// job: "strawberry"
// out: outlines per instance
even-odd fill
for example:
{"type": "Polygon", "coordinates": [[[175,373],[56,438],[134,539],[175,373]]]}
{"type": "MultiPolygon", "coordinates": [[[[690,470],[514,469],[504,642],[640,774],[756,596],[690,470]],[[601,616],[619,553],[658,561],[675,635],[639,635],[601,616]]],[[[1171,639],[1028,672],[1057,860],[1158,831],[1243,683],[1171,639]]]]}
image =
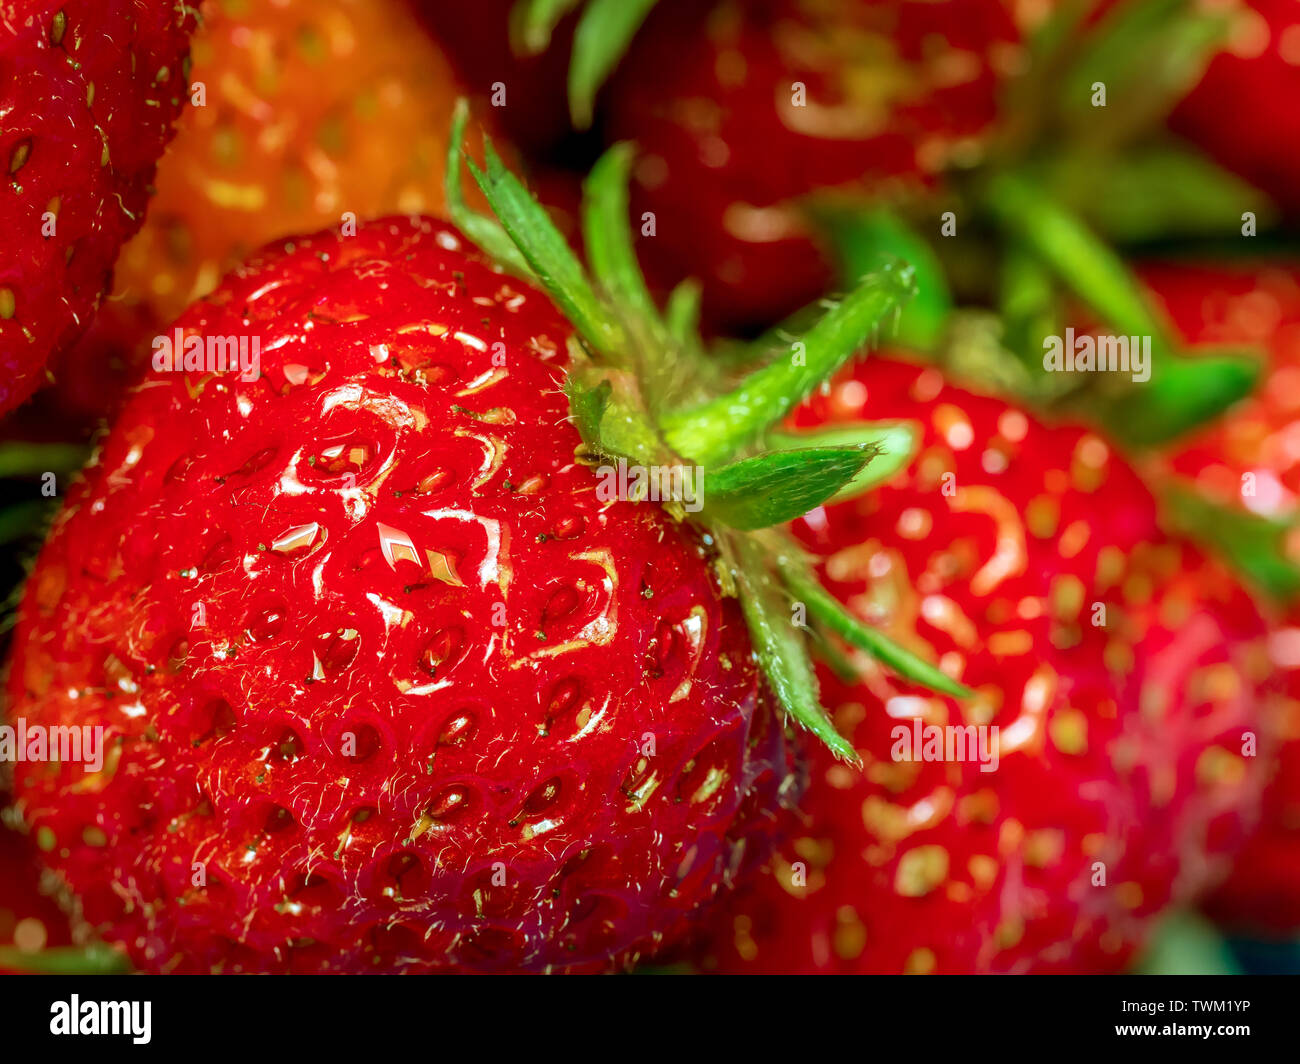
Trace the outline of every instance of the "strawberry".
{"type": "MultiPolygon", "coordinates": [[[[1199,496],[1225,509],[1211,519],[1215,529],[1230,528],[1242,520],[1279,521],[1279,561],[1294,567],[1299,545],[1291,528],[1300,512],[1300,462],[1296,453],[1300,432],[1300,407],[1296,400],[1300,368],[1300,268],[1288,263],[1247,262],[1236,266],[1147,263],[1138,274],[1182,337],[1191,344],[1252,344],[1266,352],[1265,369],[1254,396],[1234,407],[1226,417],[1183,440],[1161,458],[1154,472],[1160,483],[1194,489],[1199,496]]],[[[1274,619],[1269,654],[1288,691],[1278,769],[1266,795],[1262,824],[1242,852],[1228,881],[1206,903],[1207,910],[1225,925],[1277,935],[1300,928],[1300,718],[1300,613],[1293,597],[1300,587],[1295,580],[1276,588],[1288,598],[1274,619]]],[[[1251,570],[1267,581],[1274,570],[1251,570]]]]}
{"type": "Polygon", "coordinates": [[[771,807],[792,788],[787,745],[759,685],[735,602],[716,595],[707,545],[652,507],[600,501],[594,472],[572,460],[580,439],[567,421],[562,389],[570,327],[535,290],[497,275],[449,225],[393,218],[363,226],[352,239],[325,231],[257,257],[177,321],[184,335],[257,339],[263,357],[258,381],[159,373],[134,395],[64,511],[34,571],[16,635],[10,715],[36,723],[104,726],[108,755],[102,772],[87,779],[80,764],[20,768],[16,792],[27,819],[55,837],[54,866],[79,895],[84,920],[148,970],[414,971],[441,967],[582,970],[620,967],[674,935],[751,853],[771,807]]]}
{"type": "Polygon", "coordinates": [[[634,213],[656,215],[656,237],[641,243],[647,273],[665,286],[695,275],[705,284],[705,309],[718,327],[742,327],[776,320],[827,289],[833,276],[829,257],[794,200],[831,185],[874,197],[932,183],[952,165],[969,166],[979,157],[983,138],[995,121],[998,84],[1020,61],[1019,30],[1000,0],[925,3],[780,0],[695,4],[663,0],[649,16],[608,88],[607,136],[636,141],[642,149],[634,213]]]}
{"type": "Polygon", "coordinates": [[[141,224],[155,167],[188,91],[186,54],[196,11],[187,5],[156,0],[21,0],[0,5],[0,84],[5,85],[0,152],[8,177],[0,207],[0,229],[7,235],[0,259],[0,414],[31,393],[49,356],[66,348],[86,328],[105,290],[119,247],[141,224]]]}
{"type": "Polygon", "coordinates": [[[1243,756],[1243,738],[1258,730],[1254,703],[1264,674],[1262,623],[1249,598],[1215,565],[1186,544],[1163,540],[1156,525],[1156,506],[1136,475],[1097,436],[1077,428],[1045,426],[1010,405],[952,386],[935,369],[873,359],[799,412],[803,427],[846,424],[866,412],[920,425],[920,452],[905,474],[874,493],[816,510],[796,524],[800,540],[820,557],[828,588],[839,600],[910,646],[923,648],[978,694],[964,705],[922,694],[868,666],[851,680],[823,673],[823,696],[866,764],[860,776],[814,751],[805,827],[751,890],[737,897],[702,953],[706,964],[731,971],[830,972],[1101,972],[1121,969],[1141,941],[1151,916],[1173,898],[1185,897],[1221,866],[1258,791],[1258,761],[1243,756]],[[996,725],[983,756],[922,758],[901,742],[923,725],[996,725]]]}
{"type": "Polygon", "coordinates": [[[88,336],[55,367],[64,410],[102,415],[146,366],[150,342],[193,300],[208,294],[225,273],[255,249],[275,238],[397,212],[420,213],[441,210],[447,122],[458,90],[445,58],[400,0],[245,0],[208,3],[193,43],[192,81],[203,86],[202,105],[188,108],[177,124],[177,135],[158,168],[157,187],[144,228],[121,250],[113,290],[88,336]]]}
{"type": "Polygon", "coordinates": [[[1232,8],[1233,23],[1224,49],[1213,58],[1200,81],[1171,115],[1171,127],[1206,150],[1217,161],[1262,189],[1290,214],[1300,211],[1300,117],[1290,103],[1300,91],[1300,10],[1289,0],[1255,0],[1232,8]]]}

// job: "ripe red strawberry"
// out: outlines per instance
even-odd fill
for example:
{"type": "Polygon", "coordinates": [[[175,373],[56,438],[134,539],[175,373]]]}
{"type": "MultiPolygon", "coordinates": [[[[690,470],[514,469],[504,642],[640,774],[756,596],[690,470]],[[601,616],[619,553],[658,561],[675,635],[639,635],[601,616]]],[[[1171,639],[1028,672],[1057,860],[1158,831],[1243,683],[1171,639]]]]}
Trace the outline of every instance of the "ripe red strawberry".
{"type": "Polygon", "coordinates": [[[929,655],[979,694],[966,704],[922,694],[868,666],[855,683],[822,674],[823,696],[866,763],[861,775],[814,752],[806,825],[751,891],[737,897],[706,953],[706,964],[734,971],[829,972],[936,972],[1113,971],[1122,967],[1142,938],[1150,917],[1171,899],[1185,897],[1221,866],[1259,787],[1256,762],[1243,756],[1243,734],[1258,731],[1256,699],[1263,673],[1262,624],[1247,596],[1215,566],[1186,545],[1161,539],[1154,502],[1133,472],[1097,436],[1071,427],[1049,428],[1004,403],[946,384],[936,370],[871,359],[799,413],[803,426],[841,424],[862,415],[912,419],[921,425],[922,449],[905,475],[869,495],[818,510],[796,524],[802,541],[820,557],[829,589],[855,612],[929,655]],[[916,722],[1000,727],[997,770],[986,773],[978,760],[909,760],[894,729],[910,734],[916,722]]]}
{"type": "Polygon", "coordinates": [[[1171,115],[1171,126],[1207,150],[1216,160],[1268,193],[1282,208],[1292,213],[1300,211],[1300,114],[1291,103],[1300,92],[1300,8],[1290,0],[1254,0],[1231,9],[1235,18],[1224,50],[1214,57],[1200,82],[1171,115]]]}
{"type": "Polygon", "coordinates": [[[186,54],[197,12],[189,5],[158,0],[12,0],[0,6],[0,85],[4,85],[0,162],[7,176],[0,208],[0,230],[6,234],[0,257],[0,414],[23,400],[32,391],[49,356],[67,347],[87,326],[107,286],[119,247],[141,225],[156,161],[170,136],[171,125],[188,93],[186,54]]]}
{"type": "MultiPolygon", "coordinates": [[[[1266,367],[1255,394],[1219,421],[1181,442],[1163,458],[1157,474],[1163,484],[1175,476],[1215,503],[1268,518],[1294,520],[1300,513],[1300,268],[1287,264],[1248,263],[1239,265],[1148,264],[1139,271],[1142,280],[1180,334],[1190,344],[1253,344],[1266,352],[1266,367]]],[[[1300,611],[1293,605],[1275,620],[1269,651],[1288,693],[1278,770],[1266,796],[1262,823],[1237,860],[1231,877],[1205,907],[1224,924],[1279,934],[1300,928],[1300,632],[1300,611]]],[[[1282,541],[1282,552],[1294,564],[1300,556],[1300,542],[1293,533],[1282,541]]]]}
{"type": "Polygon", "coordinates": [[[497,272],[450,227],[428,219],[390,219],[363,226],[352,239],[329,232],[287,243],[244,266],[178,320],[184,335],[259,340],[262,377],[249,383],[224,373],[155,373],[134,395],[59,519],[32,575],[20,614],[8,691],[11,716],[35,725],[103,725],[108,755],[98,775],[72,763],[17,765],[16,803],[31,825],[56,839],[49,860],[78,895],[85,922],[148,971],[419,971],[437,969],[601,970],[622,967],[683,931],[696,909],[760,853],[781,802],[794,796],[789,747],[761,689],[735,602],[716,593],[707,543],[651,506],[599,501],[561,390],[571,328],[538,292],[497,272]]]}
{"type": "Polygon", "coordinates": [[[932,182],[948,167],[974,163],[995,116],[998,84],[1020,61],[1019,30],[1001,0],[942,2],[769,0],[702,4],[662,0],[642,27],[607,90],[607,136],[636,141],[642,150],[633,214],[655,213],[656,235],[640,242],[647,273],[665,287],[689,275],[704,282],[706,311],[719,326],[744,326],[773,321],[827,290],[833,269],[795,200],[830,185],[873,196],[932,182]]]}
{"type": "Polygon", "coordinates": [[[445,58],[401,0],[245,0],[237,5],[209,4],[193,42],[191,79],[204,85],[204,105],[187,108],[177,123],[176,136],[160,165],[147,220],[118,256],[112,293],[85,338],[54,366],[62,409],[99,418],[147,368],[150,342],[192,301],[208,294],[226,272],[255,249],[276,238],[392,213],[441,212],[448,120],[459,90],[445,58]]]}

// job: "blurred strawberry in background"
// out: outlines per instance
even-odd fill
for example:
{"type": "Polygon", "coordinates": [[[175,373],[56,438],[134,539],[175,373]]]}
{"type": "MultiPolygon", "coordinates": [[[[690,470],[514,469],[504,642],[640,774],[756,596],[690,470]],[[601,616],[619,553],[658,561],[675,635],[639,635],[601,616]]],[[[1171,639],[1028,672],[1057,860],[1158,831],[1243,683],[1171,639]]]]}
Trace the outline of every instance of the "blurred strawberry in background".
{"type": "Polygon", "coordinates": [[[1206,904],[1207,911],[1227,927],[1275,936],[1300,932],[1300,604],[1294,603],[1300,588],[1293,568],[1300,559],[1300,354],[1300,268],[1291,261],[1250,261],[1236,264],[1152,263],[1139,268],[1140,279],[1182,337],[1190,344],[1251,344],[1266,353],[1266,368],[1253,395],[1216,422],[1180,441],[1156,460],[1155,484],[1195,494],[1178,496],[1185,509],[1202,499],[1219,509],[1188,512],[1188,526],[1237,559],[1276,600],[1269,650],[1271,663],[1286,686],[1289,699],[1281,724],[1284,742],[1277,771],[1267,794],[1263,822],[1235,864],[1232,876],[1206,904]]]}
{"type": "Polygon", "coordinates": [[[920,426],[920,450],[906,473],[873,493],[817,510],[794,524],[804,544],[821,558],[829,587],[852,611],[947,668],[977,696],[959,703],[923,694],[860,660],[856,680],[821,669],[822,696],[865,762],[861,771],[814,752],[806,824],[751,892],[737,895],[702,954],[705,967],[739,972],[802,973],[1115,972],[1126,968],[1160,910],[1221,878],[1255,818],[1274,712],[1262,622],[1250,599],[1218,562],[1160,533],[1155,502],[1135,474],[1097,435],[1069,427],[1050,428],[1011,405],[946,384],[939,371],[872,358],[799,413],[801,427],[849,424],[856,415],[906,419],[920,426]],[[965,758],[900,747],[897,727],[913,731],[922,725],[966,727],[965,758]],[[999,727],[997,767],[974,756],[969,738],[981,724],[999,727]]]}
{"type": "Polygon", "coordinates": [[[442,209],[448,119],[459,88],[446,59],[401,0],[211,0],[203,6],[204,22],[194,41],[191,80],[203,90],[178,124],[176,139],[160,164],[146,225],[118,257],[114,288],[87,338],[55,367],[61,403],[75,415],[92,418],[109,412],[124,387],[148,365],[149,344],[189,302],[210,292],[225,273],[256,247],[292,232],[306,233],[389,213],[439,213],[442,209]]]}
{"type": "Polygon", "coordinates": [[[1300,5],[1291,0],[1251,0],[1247,3],[1222,5],[1234,13],[1225,49],[1213,58],[1202,80],[1173,113],[1171,127],[1199,145],[1223,165],[1260,187],[1291,215],[1300,214],[1300,109],[1295,104],[1300,95],[1300,5]]]}

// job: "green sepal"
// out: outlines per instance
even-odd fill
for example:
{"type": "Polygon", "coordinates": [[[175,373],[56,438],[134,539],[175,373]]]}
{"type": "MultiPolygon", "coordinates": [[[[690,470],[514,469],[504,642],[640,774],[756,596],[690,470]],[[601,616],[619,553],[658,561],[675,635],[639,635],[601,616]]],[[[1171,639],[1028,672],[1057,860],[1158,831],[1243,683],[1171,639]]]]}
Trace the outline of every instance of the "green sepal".
{"type": "Polygon", "coordinates": [[[621,363],[624,357],[625,339],[621,325],[598,297],[577,258],[544,209],[504,164],[485,135],[484,140],[485,172],[468,159],[467,164],[506,232],[536,277],[587,344],[615,362],[621,363]]]}
{"type": "Polygon", "coordinates": [[[629,183],[633,154],[632,145],[624,143],[612,146],[597,160],[585,181],[582,207],[584,239],[589,267],[594,279],[615,302],[632,310],[653,327],[663,330],[657,309],[644,280],[635,252],[629,220],[629,183]]]}
{"type": "Polygon", "coordinates": [[[130,973],[132,969],[128,960],[122,953],[104,944],[93,944],[85,947],[54,947],[35,952],[26,952],[11,946],[0,946],[0,967],[19,972],[41,975],[102,975],[130,973]]]}
{"type": "Polygon", "coordinates": [[[1176,481],[1159,492],[1170,529],[1201,543],[1222,557],[1261,591],[1279,600],[1286,601],[1300,597],[1300,566],[1286,556],[1285,539],[1297,529],[1297,521],[1269,517],[1253,513],[1242,508],[1221,505],[1204,497],[1188,482],[1176,481]]]}
{"type": "Polygon", "coordinates": [[[957,698],[970,698],[975,692],[949,677],[938,668],[900,645],[879,631],[863,624],[846,611],[836,599],[825,591],[805,560],[791,552],[779,557],[778,565],[791,595],[805,604],[809,616],[850,645],[868,654],[900,676],[938,692],[957,698]]]}
{"type": "Polygon", "coordinates": [[[1259,230],[1275,222],[1277,211],[1265,195],[1190,146],[1169,139],[1136,145],[1117,155],[1078,151],[1055,154],[1046,163],[1025,172],[1071,208],[1100,234],[1113,241],[1131,243],[1225,235],[1240,237],[1243,212],[1254,213],[1259,230]]]}
{"type": "Polygon", "coordinates": [[[39,476],[47,472],[59,474],[70,474],[82,469],[90,455],[89,448],[76,444],[54,443],[35,443],[23,441],[0,444],[0,478],[39,476]]]}
{"type": "Polygon", "coordinates": [[[837,425],[833,427],[793,433],[771,432],[765,438],[770,447],[781,449],[839,447],[862,444],[872,449],[873,456],[870,462],[830,497],[829,501],[839,502],[857,496],[886,482],[908,466],[914,455],[919,439],[918,429],[914,421],[864,421],[837,425]]]}
{"type": "Polygon", "coordinates": [[[737,535],[727,538],[736,556],[735,578],[740,590],[739,600],[759,663],[771,690],[786,713],[826,745],[836,757],[858,764],[860,760],[851,743],[839,734],[829,716],[818,700],[818,685],[810,657],[808,642],[802,629],[795,625],[790,600],[769,571],[766,555],[753,536],[737,535]]]}
{"type": "Polygon", "coordinates": [[[568,93],[571,118],[575,128],[585,129],[591,125],[597,92],[626,52],[636,33],[654,6],[656,0],[589,0],[575,28],[568,82],[568,93]]]}
{"type": "Polygon", "coordinates": [[[786,523],[829,500],[854,479],[880,451],[866,442],[849,445],[772,451],[706,471],[703,478],[704,515],[744,532],[786,523]]]}
{"type": "Polygon", "coordinates": [[[865,279],[851,292],[830,307],[818,322],[764,367],[752,373],[733,390],[687,410],[666,414],[662,424],[664,435],[675,451],[707,466],[724,462],[781,421],[821,383],[826,380],[866,344],[877,338],[882,325],[888,324],[914,291],[914,273],[906,264],[888,264],[865,279]]]}
{"type": "Polygon", "coordinates": [[[602,453],[601,442],[601,424],[612,394],[612,386],[609,380],[603,378],[593,385],[585,384],[577,374],[570,374],[565,380],[565,390],[570,406],[570,415],[584,441],[594,453],[602,453]]]}
{"type": "Polygon", "coordinates": [[[446,161],[444,181],[444,196],[451,219],[477,246],[491,257],[502,267],[519,276],[533,278],[533,272],[507,233],[497,221],[470,208],[464,200],[461,176],[462,163],[469,160],[463,149],[469,110],[468,101],[460,97],[454,107],[446,161]]]}
{"type": "Polygon", "coordinates": [[[1141,287],[1117,253],[1095,235],[1073,212],[1024,176],[1004,172],[988,180],[983,200],[1002,226],[1053,270],[1057,277],[1111,326],[1123,334],[1152,336],[1154,347],[1166,347],[1165,327],[1144,298],[1141,287]]]}
{"type": "Polygon", "coordinates": [[[580,4],[582,0],[518,0],[510,10],[509,29],[512,48],[518,55],[529,56],[541,54],[549,47],[554,29],[563,18],[580,4]]]}
{"type": "Polygon", "coordinates": [[[1225,41],[1232,18],[1226,7],[1198,3],[1193,0],[1131,0],[1111,7],[1095,30],[1086,36],[1062,82],[1058,105],[1062,118],[1076,131],[1067,137],[1113,144],[1158,124],[1199,79],[1210,59],[1225,41]],[[1106,85],[1106,107],[1095,107],[1092,102],[1094,83],[1106,85]]]}
{"type": "Polygon", "coordinates": [[[841,283],[849,287],[885,263],[893,261],[908,261],[915,273],[915,295],[899,313],[894,335],[899,344],[920,352],[932,352],[939,344],[954,306],[942,265],[930,244],[893,212],[885,208],[855,209],[829,202],[813,203],[808,207],[823,236],[834,249],[841,283]]]}
{"type": "Polygon", "coordinates": [[[14,503],[0,509],[0,546],[27,539],[39,539],[43,537],[59,504],[58,498],[41,498],[14,503]]]}
{"type": "Polygon", "coordinates": [[[1261,369],[1260,359],[1246,355],[1201,355],[1194,358],[1180,358],[1153,350],[1150,381],[1141,384],[1133,383],[1113,398],[1099,396],[1085,400],[1112,433],[1129,445],[1147,447],[1173,439],[1217,417],[1234,404],[1252,392],[1261,369]]]}

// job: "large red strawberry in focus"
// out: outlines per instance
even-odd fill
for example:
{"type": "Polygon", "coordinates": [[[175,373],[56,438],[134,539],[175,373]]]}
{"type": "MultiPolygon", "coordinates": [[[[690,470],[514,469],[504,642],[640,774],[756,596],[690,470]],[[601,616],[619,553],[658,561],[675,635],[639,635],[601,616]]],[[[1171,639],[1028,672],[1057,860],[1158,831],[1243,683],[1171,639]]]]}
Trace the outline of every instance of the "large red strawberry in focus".
{"type": "Polygon", "coordinates": [[[0,229],[6,236],[0,248],[0,414],[22,401],[35,388],[47,359],[71,344],[88,325],[108,285],[119,248],[143,221],[155,165],[188,92],[186,53],[196,18],[195,6],[162,0],[8,0],[0,6],[0,111],[5,115],[0,140],[0,162],[7,177],[0,198],[0,229]]]}
{"type": "Polygon", "coordinates": [[[716,326],[742,327],[775,320],[824,292],[832,280],[832,264],[795,200],[822,188],[839,186],[873,197],[933,183],[946,169],[974,164],[995,118],[999,82],[1022,63],[1019,29],[1001,0],[942,0],[925,4],[903,0],[768,0],[701,4],[663,0],[649,16],[607,90],[607,136],[636,141],[642,150],[633,210],[655,214],[656,234],[640,243],[649,276],[665,287],[693,275],[705,284],[705,311],[716,326]]]}
{"type": "Polygon", "coordinates": [[[1252,0],[1228,9],[1235,13],[1224,49],[1213,58],[1200,82],[1171,115],[1171,127],[1208,151],[1217,161],[1258,186],[1290,213],[1300,212],[1300,111],[1293,104],[1300,92],[1300,6],[1290,0],[1252,0]]]}
{"type": "Polygon", "coordinates": [[[1120,970],[1141,941],[1151,916],[1172,899],[1186,897],[1222,868],[1253,805],[1262,774],[1242,744],[1260,730],[1263,625],[1249,599],[1214,563],[1158,533],[1153,498],[1099,437],[1071,427],[1048,428],[1007,404],[951,386],[934,370],[871,359],[799,414],[805,427],[869,416],[915,420],[921,428],[921,450],[907,473],[874,493],[827,507],[796,523],[801,540],[820,557],[829,588],[855,612],[929,657],[978,693],[964,705],[902,685],[867,662],[855,683],[821,671],[824,700],[865,761],[862,774],[815,753],[804,829],[726,914],[705,954],[705,964],[736,972],[1098,972],[1120,970]],[[919,759],[898,741],[919,725],[998,726],[996,770],[990,757],[919,759]]]}
{"type": "Polygon", "coordinates": [[[56,523],[22,602],[8,687],[10,713],[33,724],[103,726],[108,753],[100,774],[73,763],[18,765],[16,805],[34,828],[53,835],[49,861],[79,897],[81,920],[147,971],[603,970],[625,966],[683,932],[701,905],[761,856],[781,804],[797,795],[782,727],[761,690],[735,601],[718,596],[707,542],[653,506],[598,500],[595,472],[579,462],[562,386],[571,328],[543,295],[493,269],[453,228],[429,219],[391,219],[365,225],[350,239],[327,233],[289,242],[244,266],[178,320],[185,337],[261,344],[258,379],[218,371],[156,372],[134,394],[56,523]]]}
{"type": "MultiPolygon", "coordinates": [[[[1237,265],[1148,264],[1139,271],[1144,284],[1188,344],[1254,345],[1266,352],[1265,368],[1255,394],[1232,409],[1226,417],[1188,438],[1162,458],[1156,474],[1162,484],[1181,483],[1220,505],[1272,519],[1293,520],[1300,515],[1300,269],[1293,265],[1252,262],[1237,265]]],[[[1285,683],[1288,694],[1277,773],[1267,792],[1262,824],[1238,858],[1231,877],[1206,904],[1207,910],[1225,925],[1277,934],[1300,930],[1300,612],[1294,604],[1276,618],[1269,646],[1271,660],[1285,683]]],[[[1300,557],[1300,539],[1293,533],[1281,541],[1282,554],[1294,564],[1300,557]]]]}

